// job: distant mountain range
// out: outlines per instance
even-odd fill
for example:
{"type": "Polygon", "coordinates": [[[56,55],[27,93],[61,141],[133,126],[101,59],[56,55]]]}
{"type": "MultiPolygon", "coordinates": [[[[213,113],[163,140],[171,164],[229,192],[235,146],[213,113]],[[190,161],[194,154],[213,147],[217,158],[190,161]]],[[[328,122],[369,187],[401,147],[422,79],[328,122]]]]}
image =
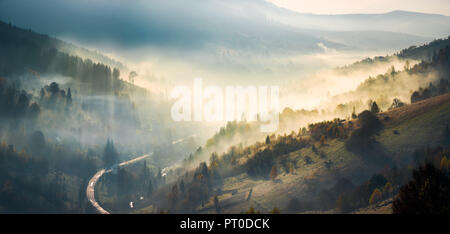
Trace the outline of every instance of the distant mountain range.
{"type": "Polygon", "coordinates": [[[450,32],[450,17],[443,15],[404,11],[399,10],[381,14],[350,14],[324,15],[292,12],[292,11],[274,6],[271,4],[267,4],[268,14],[278,21],[298,28],[326,31],[378,31],[395,32],[401,34],[408,34],[421,37],[428,37],[439,38],[448,36],[450,32]]]}
{"type": "Polygon", "coordinates": [[[175,49],[177,53],[184,50],[191,51],[213,51],[217,52],[217,48],[224,48],[240,53],[248,52],[265,54],[308,53],[320,52],[326,49],[349,50],[395,50],[416,44],[422,44],[435,38],[447,37],[450,33],[450,17],[441,15],[399,11],[395,11],[383,14],[367,14],[321,15],[301,13],[278,7],[264,0],[227,0],[207,1],[185,0],[159,1],[154,0],[133,2],[133,4],[123,0],[101,1],[89,3],[89,8],[83,7],[84,2],[47,0],[37,2],[28,0],[0,1],[0,20],[51,35],[70,38],[87,44],[91,43],[101,46],[113,45],[125,49],[151,46],[162,49],[175,49]],[[51,12],[47,9],[59,9],[51,12]]]}

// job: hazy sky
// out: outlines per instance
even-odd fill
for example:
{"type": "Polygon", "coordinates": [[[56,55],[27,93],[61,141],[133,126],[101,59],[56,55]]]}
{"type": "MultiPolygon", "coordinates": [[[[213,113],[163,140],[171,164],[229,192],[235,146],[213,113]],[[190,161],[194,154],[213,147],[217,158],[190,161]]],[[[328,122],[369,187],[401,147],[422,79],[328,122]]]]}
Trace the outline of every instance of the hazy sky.
{"type": "Polygon", "coordinates": [[[395,10],[403,10],[420,12],[441,14],[450,16],[450,0],[312,0],[267,0],[279,6],[300,12],[320,14],[335,14],[358,13],[383,13],[395,10]]]}

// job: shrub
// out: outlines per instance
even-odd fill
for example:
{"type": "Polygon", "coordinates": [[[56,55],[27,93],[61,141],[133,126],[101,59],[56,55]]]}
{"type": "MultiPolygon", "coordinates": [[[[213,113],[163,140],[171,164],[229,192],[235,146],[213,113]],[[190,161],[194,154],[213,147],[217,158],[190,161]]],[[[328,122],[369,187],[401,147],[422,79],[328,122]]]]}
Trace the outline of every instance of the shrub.
{"type": "Polygon", "coordinates": [[[250,207],[249,210],[245,211],[244,214],[260,214],[260,211],[256,210],[252,207],[250,207]]]}
{"type": "Polygon", "coordinates": [[[307,156],[306,157],[305,155],[304,160],[306,164],[311,164],[312,162],[312,161],[311,157],[307,156]]]}
{"type": "Polygon", "coordinates": [[[279,209],[277,208],[273,208],[273,211],[272,209],[271,214],[280,214],[281,213],[279,209]]]}

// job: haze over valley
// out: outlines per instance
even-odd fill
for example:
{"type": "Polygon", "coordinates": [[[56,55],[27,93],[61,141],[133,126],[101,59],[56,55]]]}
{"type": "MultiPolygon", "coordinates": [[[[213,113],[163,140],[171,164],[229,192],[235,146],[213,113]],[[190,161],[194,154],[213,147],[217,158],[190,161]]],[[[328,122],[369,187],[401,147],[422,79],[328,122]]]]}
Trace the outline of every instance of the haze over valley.
{"type": "MultiPolygon", "coordinates": [[[[425,13],[400,9],[386,12],[335,14],[307,13],[281,7],[276,1],[254,0],[235,0],[111,1],[1,0],[0,6],[0,213],[338,213],[427,213],[426,206],[415,207],[407,198],[416,199],[409,189],[427,177],[443,189],[449,187],[450,101],[450,14],[425,13]],[[230,88],[255,90],[255,96],[235,97],[229,102],[227,93],[230,88]],[[262,131],[268,122],[276,126],[272,131],[262,131]],[[203,81],[200,89],[196,85],[198,80],[203,81]],[[226,118],[231,107],[232,119],[226,118]]],[[[448,213],[450,198],[447,190],[436,190],[443,202],[437,205],[423,197],[422,203],[440,207],[435,213],[448,213]]]]}

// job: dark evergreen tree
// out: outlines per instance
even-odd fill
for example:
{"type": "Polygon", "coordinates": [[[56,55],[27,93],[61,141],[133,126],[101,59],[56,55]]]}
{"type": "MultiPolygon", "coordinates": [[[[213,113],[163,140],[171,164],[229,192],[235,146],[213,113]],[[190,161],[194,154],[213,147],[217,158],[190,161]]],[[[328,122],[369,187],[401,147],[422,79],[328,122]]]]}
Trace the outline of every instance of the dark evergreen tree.
{"type": "Polygon", "coordinates": [[[356,119],[357,117],[355,107],[353,107],[352,115],[352,119],[356,119]]]}
{"type": "Polygon", "coordinates": [[[220,213],[220,209],[219,200],[217,195],[215,195],[214,198],[214,205],[216,212],[217,213],[219,214],[220,213]]]}
{"type": "Polygon", "coordinates": [[[374,101],[371,106],[371,112],[375,114],[380,112],[380,110],[376,102],[374,101]]]}
{"type": "Polygon", "coordinates": [[[180,182],[180,190],[183,194],[185,191],[185,186],[183,178],[180,182]]]}
{"type": "Polygon", "coordinates": [[[114,146],[114,144],[112,140],[108,139],[106,145],[104,149],[103,157],[104,165],[107,167],[113,166],[114,164],[118,162],[118,154],[114,146]]]}
{"type": "Polygon", "coordinates": [[[72,105],[72,97],[71,90],[69,87],[68,90],[66,98],[66,106],[69,107],[72,105]]]}
{"type": "Polygon", "coordinates": [[[401,188],[399,193],[395,198],[393,202],[393,212],[397,214],[450,214],[450,178],[441,171],[437,169],[430,164],[421,167],[413,172],[413,180],[401,188]]]}

